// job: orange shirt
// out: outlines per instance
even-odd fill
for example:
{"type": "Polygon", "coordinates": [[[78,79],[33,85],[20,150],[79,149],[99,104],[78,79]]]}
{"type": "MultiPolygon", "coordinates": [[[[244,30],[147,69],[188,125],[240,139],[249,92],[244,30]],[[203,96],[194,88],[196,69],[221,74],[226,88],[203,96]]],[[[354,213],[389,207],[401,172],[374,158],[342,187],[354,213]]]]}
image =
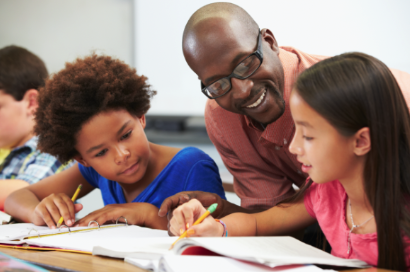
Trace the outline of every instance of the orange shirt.
{"type": "MultiPolygon", "coordinates": [[[[250,209],[268,209],[293,194],[292,182],[299,186],[305,181],[306,177],[300,169],[300,164],[294,155],[289,152],[289,145],[293,137],[295,129],[288,104],[291,89],[299,74],[317,62],[327,57],[307,54],[291,47],[281,47],[279,57],[282,63],[284,71],[284,97],[286,105],[284,114],[276,121],[268,125],[265,130],[261,130],[246,116],[230,112],[223,109],[213,100],[208,100],[205,111],[205,119],[208,135],[220,154],[225,165],[234,177],[234,190],[241,200],[241,206],[250,209]]],[[[410,74],[396,70],[392,70],[401,87],[408,104],[410,99],[410,74]]]]}

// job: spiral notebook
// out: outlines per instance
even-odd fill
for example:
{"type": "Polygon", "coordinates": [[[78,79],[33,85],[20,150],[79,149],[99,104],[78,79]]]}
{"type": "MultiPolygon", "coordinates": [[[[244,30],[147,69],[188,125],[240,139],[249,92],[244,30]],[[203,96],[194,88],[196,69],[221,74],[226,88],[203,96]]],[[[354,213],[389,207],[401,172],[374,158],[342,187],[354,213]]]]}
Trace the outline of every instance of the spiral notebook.
{"type": "Polygon", "coordinates": [[[0,247],[6,247],[30,249],[43,250],[56,250],[91,254],[94,246],[113,246],[114,244],[126,242],[130,239],[134,241],[141,239],[145,239],[153,237],[168,237],[167,231],[151,229],[132,225],[122,224],[116,224],[99,226],[81,227],[71,228],[65,227],[58,229],[50,229],[47,227],[36,226],[32,224],[13,224],[0,226],[0,247]]]}

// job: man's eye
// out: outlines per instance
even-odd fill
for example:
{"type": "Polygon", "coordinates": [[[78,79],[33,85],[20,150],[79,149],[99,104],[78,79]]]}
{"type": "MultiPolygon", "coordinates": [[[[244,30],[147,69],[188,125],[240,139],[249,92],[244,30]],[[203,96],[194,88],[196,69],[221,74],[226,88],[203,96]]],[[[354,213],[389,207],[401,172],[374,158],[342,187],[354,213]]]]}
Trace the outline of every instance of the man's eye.
{"type": "Polygon", "coordinates": [[[105,149],[101,151],[94,156],[96,157],[100,157],[104,155],[107,151],[107,149],[105,149]]]}
{"type": "Polygon", "coordinates": [[[127,132],[125,135],[124,134],[121,138],[121,140],[123,140],[129,138],[129,136],[130,136],[132,131],[127,132]]]}

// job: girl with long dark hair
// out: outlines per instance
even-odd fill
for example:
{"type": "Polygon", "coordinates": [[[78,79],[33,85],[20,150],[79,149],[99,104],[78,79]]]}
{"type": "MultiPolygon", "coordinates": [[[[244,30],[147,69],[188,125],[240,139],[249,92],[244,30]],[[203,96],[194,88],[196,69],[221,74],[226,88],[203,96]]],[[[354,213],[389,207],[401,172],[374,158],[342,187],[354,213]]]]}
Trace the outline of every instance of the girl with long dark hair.
{"type": "Polygon", "coordinates": [[[193,200],[175,210],[171,223],[171,231],[177,235],[189,223],[191,236],[222,236],[229,232],[229,236],[254,236],[282,235],[305,227],[317,221],[331,246],[333,255],[344,258],[360,259],[371,265],[381,268],[396,270],[410,270],[410,215],[408,205],[410,201],[410,115],[403,95],[394,77],[387,66],[375,58],[362,53],[347,53],[324,60],[314,65],[301,74],[294,86],[290,99],[290,106],[296,129],[294,138],[289,148],[302,164],[302,170],[310,175],[307,181],[294,197],[279,205],[261,213],[249,214],[236,213],[222,219],[223,225],[209,217],[201,224],[192,227],[193,221],[206,211],[198,201],[193,200]]]}

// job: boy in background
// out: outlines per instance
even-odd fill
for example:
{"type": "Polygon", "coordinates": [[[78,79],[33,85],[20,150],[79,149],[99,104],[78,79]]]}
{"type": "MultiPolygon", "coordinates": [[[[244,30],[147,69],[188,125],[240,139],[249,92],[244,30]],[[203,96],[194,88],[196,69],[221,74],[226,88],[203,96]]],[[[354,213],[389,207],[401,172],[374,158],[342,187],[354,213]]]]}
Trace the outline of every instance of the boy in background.
{"type": "Polygon", "coordinates": [[[64,169],[65,165],[63,165],[54,157],[48,154],[37,151],[37,138],[34,134],[34,114],[38,106],[37,98],[39,88],[43,86],[48,73],[44,63],[40,58],[23,48],[15,46],[8,46],[0,49],[0,151],[1,155],[0,162],[0,210],[3,210],[6,197],[11,193],[21,188],[37,182],[46,177],[64,169]]]}

